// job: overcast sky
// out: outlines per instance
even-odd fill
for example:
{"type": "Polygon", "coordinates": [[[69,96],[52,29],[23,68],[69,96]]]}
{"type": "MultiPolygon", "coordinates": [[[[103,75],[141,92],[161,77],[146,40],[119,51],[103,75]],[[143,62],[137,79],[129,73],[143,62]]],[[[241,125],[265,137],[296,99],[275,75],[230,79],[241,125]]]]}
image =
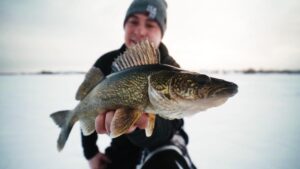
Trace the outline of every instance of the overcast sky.
{"type": "MultiPolygon", "coordinates": [[[[186,69],[206,70],[241,69],[253,68],[258,69],[300,69],[300,0],[190,0],[180,1],[176,0],[168,0],[168,26],[163,41],[167,46],[171,55],[186,69]]],[[[0,0],[0,72],[6,72],[52,70],[54,71],[65,70],[87,71],[99,56],[111,50],[119,48],[123,42],[123,21],[127,8],[132,0],[4,0],[0,0]]]]}

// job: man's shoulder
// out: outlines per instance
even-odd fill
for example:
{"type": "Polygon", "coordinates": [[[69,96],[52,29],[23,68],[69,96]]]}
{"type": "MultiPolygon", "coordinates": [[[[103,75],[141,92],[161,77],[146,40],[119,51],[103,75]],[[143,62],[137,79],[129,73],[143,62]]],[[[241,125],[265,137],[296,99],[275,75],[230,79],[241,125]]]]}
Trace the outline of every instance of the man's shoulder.
{"type": "Polygon", "coordinates": [[[116,49],[118,50],[114,50],[106,53],[102,55],[97,59],[96,63],[106,64],[106,62],[111,62],[109,61],[115,60],[113,59],[120,55],[120,49],[116,49]]]}
{"type": "Polygon", "coordinates": [[[115,49],[117,50],[113,50],[108,52],[104,54],[100,57],[101,59],[101,57],[106,58],[116,57],[116,56],[120,55],[121,51],[121,49],[115,49]]]}
{"type": "Polygon", "coordinates": [[[123,46],[119,49],[113,50],[106,53],[99,57],[95,63],[94,66],[100,68],[105,75],[109,74],[111,71],[111,65],[115,58],[116,58],[121,54],[124,47],[123,46]]]}
{"type": "Polygon", "coordinates": [[[179,65],[172,56],[170,56],[167,48],[162,42],[159,47],[159,50],[161,59],[161,63],[171,65],[176,67],[180,67],[179,65]]]}

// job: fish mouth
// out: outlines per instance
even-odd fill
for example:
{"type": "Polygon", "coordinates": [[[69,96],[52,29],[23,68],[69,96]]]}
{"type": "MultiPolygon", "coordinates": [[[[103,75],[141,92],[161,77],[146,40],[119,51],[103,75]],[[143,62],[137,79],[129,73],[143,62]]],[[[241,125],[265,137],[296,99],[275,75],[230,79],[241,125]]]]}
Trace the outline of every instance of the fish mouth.
{"type": "Polygon", "coordinates": [[[226,82],[225,85],[223,82],[223,85],[218,87],[218,89],[214,90],[214,91],[211,96],[207,98],[206,103],[206,108],[215,107],[219,106],[225,103],[228,99],[230,97],[234,96],[238,91],[238,86],[234,83],[230,82],[226,82]]]}
{"type": "Polygon", "coordinates": [[[229,82],[228,83],[217,90],[216,90],[214,94],[218,96],[231,97],[235,95],[238,91],[238,87],[235,83],[229,82]]]}

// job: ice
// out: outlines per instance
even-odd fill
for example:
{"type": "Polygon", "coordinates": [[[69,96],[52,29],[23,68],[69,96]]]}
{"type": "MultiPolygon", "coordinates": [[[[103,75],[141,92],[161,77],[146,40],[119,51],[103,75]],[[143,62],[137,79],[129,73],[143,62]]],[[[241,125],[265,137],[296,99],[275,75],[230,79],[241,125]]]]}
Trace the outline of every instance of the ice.
{"type": "MultiPolygon", "coordinates": [[[[300,168],[299,156],[300,148],[300,87],[300,75],[270,75],[216,74],[213,76],[234,82],[239,85],[239,93],[222,106],[202,112],[185,119],[185,128],[189,136],[189,142],[188,149],[192,159],[198,168],[213,169],[277,169],[288,168],[293,169],[300,168]]],[[[80,139],[79,124],[75,125],[63,151],[59,153],[56,149],[56,140],[58,136],[59,129],[48,116],[52,113],[59,110],[72,109],[77,103],[75,96],[76,91],[84,75],[30,75],[0,76],[0,86],[1,90],[0,101],[1,110],[0,115],[0,153],[1,157],[0,168],[11,169],[19,168],[24,169],[40,168],[47,169],[78,169],[89,168],[83,156],[80,139]]],[[[101,134],[98,139],[98,146],[103,151],[110,141],[109,137],[101,134]]]]}

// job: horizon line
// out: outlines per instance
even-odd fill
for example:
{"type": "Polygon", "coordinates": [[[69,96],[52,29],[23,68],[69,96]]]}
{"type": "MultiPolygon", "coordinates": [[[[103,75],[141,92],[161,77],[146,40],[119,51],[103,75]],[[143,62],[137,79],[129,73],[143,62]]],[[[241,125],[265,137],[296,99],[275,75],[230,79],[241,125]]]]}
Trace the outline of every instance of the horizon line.
{"type": "MultiPolygon", "coordinates": [[[[247,69],[233,69],[213,70],[206,70],[204,69],[195,71],[198,72],[207,73],[220,74],[234,73],[253,74],[258,73],[271,74],[269,73],[276,74],[300,74],[300,69],[257,69],[249,68],[247,69]]],[[[88,71],[71,70],[61,71],[45,70],[42,70],[38,71],[18,71],[4,72],[6,71],[0,72],[0,75],[54,75],[61,74],[65,75],[72,74],[86,74],[87,72],[88,71]]]]}

